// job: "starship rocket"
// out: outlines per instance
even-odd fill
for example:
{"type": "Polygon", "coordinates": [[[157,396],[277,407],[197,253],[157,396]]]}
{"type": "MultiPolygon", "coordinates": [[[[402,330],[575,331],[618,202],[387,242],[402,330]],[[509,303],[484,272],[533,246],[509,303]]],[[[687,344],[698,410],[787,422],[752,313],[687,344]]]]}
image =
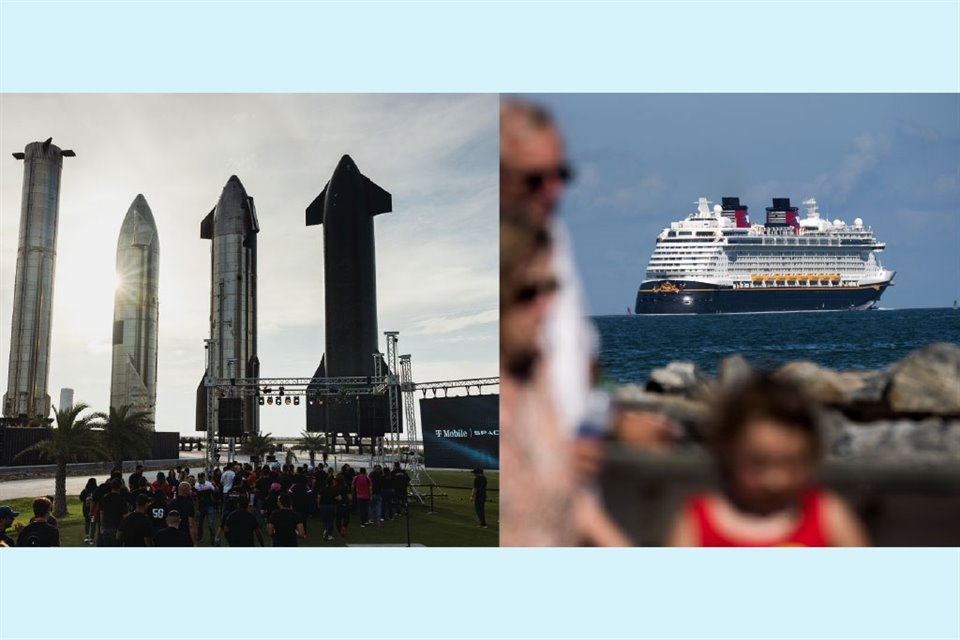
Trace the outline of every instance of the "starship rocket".
{"type": "MultiPolygon", "coordinates": [[[[391,195],[362,174],[349,156],[344,154],[324,189],[306,210],[306,226],[323,225],[325,320],[325,351],[308,390],[321,387],[318,378],[368,376],[375,375],[374,353],[378,351],[375,254],[373,216],[392,211],[391,195]]],[[[361,396],[336,402],[328,398],[322,403],[308,403],[306,423],[308,431],[379,436],[390,430],[388,397],[361,396]]],[[[387,374],[386,364],[381,357],[381,374],[387,374]]]]}
{"type": "MultiPolygon", "coordinates": [[[[221,380],[259,377],[259,362],[257,353],[257,235],[259,228],[254,202],[236,176],[231,176],[224,187],[217,205],[201,222],[201,238],[211,240],[211,283],[210,342],[208,346],[206,376],[221,380]]],[[[218,422],[218,402],[208,402],[206,389],[202,380],[197,395],[197,431],[205,431],[208,424],[216,426],[218,422]]],[[[256,396],[243,397],[242,416],[244,433],[259,432],[259,407],[256,396]]],[[[235,388],[223,389],[221,397],[242,397],[235,388]]]]}
{"type": "Polygon", "coordinates": [[[8,388],[3,397],[3,416],[17,418],[48,417],[51,406],[48,383],[52,312],[62,158],[76,156],[72,150],[60,150],[49,137],[45,142],[34,142],[27,145],[23,153],[13,153],[14,158],[25,161],[13,307],[8,379],[8,388]]]}
{"type": "Polygon", "coordinates": [[[150,208],[143,195],[137,195],[128,210],[121,227],[117,245],[116,266],[118,284],[115,294],[113,330],[113,349],[110,406],[116,408],[129,404],[133,410],[147,412],[151,421],[155,419],[157,373],[159,244],[156,225],[150,208]]]}

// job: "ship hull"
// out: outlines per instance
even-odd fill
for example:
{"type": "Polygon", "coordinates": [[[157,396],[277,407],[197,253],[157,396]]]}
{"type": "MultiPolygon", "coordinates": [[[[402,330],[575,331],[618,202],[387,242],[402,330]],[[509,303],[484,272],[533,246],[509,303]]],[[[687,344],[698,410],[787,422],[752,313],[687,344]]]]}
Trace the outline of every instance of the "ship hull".
{"type": "Polygon", "coordinates": [[[875,306],[890,282],[854,287],[793,287],[735,288],[688,280],[653,280],[643,282],[638,292],[634,309],[637,315],[674,314],[738,313],[857,310],[869,309],[875,306]]]}

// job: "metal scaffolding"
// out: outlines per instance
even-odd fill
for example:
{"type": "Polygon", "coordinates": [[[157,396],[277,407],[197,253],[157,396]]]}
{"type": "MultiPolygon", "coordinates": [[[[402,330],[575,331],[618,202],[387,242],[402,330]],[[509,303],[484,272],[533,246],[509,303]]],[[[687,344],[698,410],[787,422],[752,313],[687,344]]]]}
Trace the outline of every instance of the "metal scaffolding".
{"type": "MultiPolygon", "coordinates": [[[[472,388],[481,394],[483,387],[499,386],[499,377],[475,378],[417,383],[413,381],[410,354],[398,355],[398,331],[386,331],[387,352],[371,354],[375,361],[374,376],[311,378],[286,377],[264,378],[206,378],[208,410],[206,465],[211,470],[217,463],[216,445],[217,425],[211,423],[212,407],[220,397],[275,397],[279,403],[281,398],[305,398],[309,403],[352,398],[359,396],[389,394],[390,433],[375,440],[373,459],[383,464],[390,462],[404,462],[411,479],[410,488],[416,498],[422,501],[420,490],[424,475],[431,484],[436,484],[425,469],[418,445],[419,441],[416,414],[416,391],[420,390],[425,398],[429,390],[435,398],[439,390],[445,394],[452,389],[465,389],[469,395],[472,388]],[[406,422],[405,447],[401,447],[401,427],[406,422]],[[384,360],[388,371],[381,370],[384,360]]],[[[235,439],[230,437],[229,457],[233,459],[235,439]]]]}

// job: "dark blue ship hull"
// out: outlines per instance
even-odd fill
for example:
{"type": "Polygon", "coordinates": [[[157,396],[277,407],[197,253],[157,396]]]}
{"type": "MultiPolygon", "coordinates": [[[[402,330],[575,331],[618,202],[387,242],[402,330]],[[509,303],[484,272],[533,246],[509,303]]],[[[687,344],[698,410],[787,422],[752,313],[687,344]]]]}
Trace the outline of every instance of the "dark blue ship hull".
{"type": "Polygon", "coordinates": [[[868,309],[876,305],[889,283],[855,287],[825,286],[733,288],[695,281],[662,281],[644,281],[638,292],[634,309],[637,315],[656,314],[754,313],[761,312],[816,311],[868,309]]]}

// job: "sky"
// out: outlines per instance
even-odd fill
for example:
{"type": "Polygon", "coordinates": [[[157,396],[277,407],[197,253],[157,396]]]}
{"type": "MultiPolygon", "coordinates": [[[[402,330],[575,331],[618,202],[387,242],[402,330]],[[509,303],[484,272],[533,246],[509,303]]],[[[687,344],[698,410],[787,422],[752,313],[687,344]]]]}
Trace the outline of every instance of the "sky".
{"type": "Polygon", "coordinates": [[[774,197],[787,197],[803,211],[802,200],[814,197],[823,216],[851,222],[859,216],[888,247],[880,256],[882,264],[898,273],[879,305],[886,308],[946,307],[960,297],[960,98],[955,94],[569,94],[528,96],[550,107],[563,133],[576,176],[563,201],[559,213],[569,225],[590,311],[597,315],[624,313],[632,305],[660,230],[696,210],[695,200],[702,196],[717,204],[723,196],[739,196],[756,222],[774,197]]]}
{"type": "MultiPolygon", "coordinates": [[[[382,331],[399,330],[398,353],[411,355],[413,379],[422,382],[498,375],[498,99],[497,95],[165,94],[1,94],[0,99],[0,142],[5,155],[0,164],[0,387],[6,391],[23,165],[9,154],[52,135],[54,144],[78,154],[64,160],[61,186],[49,392],[55,406],[62,386],[75,389],[75,399],[105,412],[109,403],[116,245],[121,222],[137,193],[145,195],[159,230],[160,264],[157,429],[193,435],[195,394],[204,372],[204,339],[209,337],[210,242],[199,237],[201,219],[214,207],[228,178],[236,173],[255,202],[258,218],[259,355],[262,377],[310,377],[322,357],[324,324],[322,227],[305,227],[305,209],[322,190],[342,155],[349,153],[363,173],[393,195],[393,212],[375,217],[380,350],[386,352],[382,331]]],[[[304,429],[305,406],[261,407],[261,431],[292,437],[304,429]]]]}

